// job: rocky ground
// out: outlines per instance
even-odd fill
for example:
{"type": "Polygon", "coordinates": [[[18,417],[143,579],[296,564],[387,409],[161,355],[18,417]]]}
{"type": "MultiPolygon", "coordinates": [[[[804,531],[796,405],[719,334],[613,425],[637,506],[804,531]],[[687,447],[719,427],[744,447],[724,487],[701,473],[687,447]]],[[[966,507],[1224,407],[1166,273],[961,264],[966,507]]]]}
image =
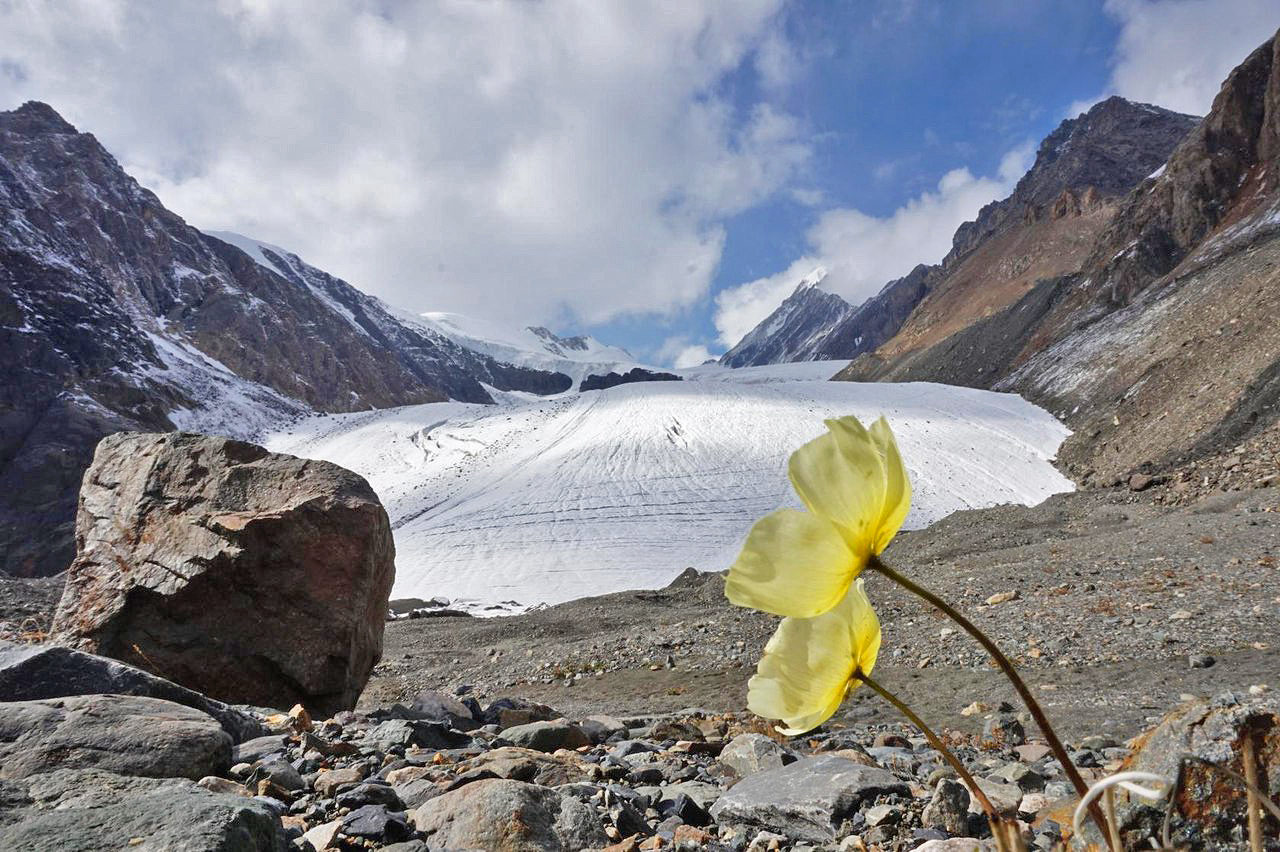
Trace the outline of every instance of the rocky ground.
{"type": "MultiPolygon", "coordinates": [[[[1170,508],[1153,502],[1153,493],[1118,489],[1059,495],[1036,507],[1003,507],[955,514],[927,530],[899,536],[886,555],[889,562],[959,606],[1017,661],[1050,713],[1069,735],[1130,737],[1185,695],[1210,695],[1228,689],[1280,685],[1280,620],[1280,488],[1214,494],[1189,505],[1170,508]]],[[[387,625],[383,660],[364,694],[364,707],[407,698],[424,689],[469,688],[481,698],[515,693],[575,713],[654,713],[696,707],[717,711],[744,710],[745,685],[776,620],[726,603],[721,576],[688,574],[665,589],[583,599],[525,615],[496,619],[449,617],[400,620],[387,625]]],[[[983,715],[960,716],[974,701],[989,705],[1015,697],[978,647],[941,617],[876,575],[867,582],[885,629],[879,677],[938,726],[976,732],[983,715]]],[[[846,722],[894,722],[896,713],[873,695],[858,693],[837,719],[846,722]]]]}

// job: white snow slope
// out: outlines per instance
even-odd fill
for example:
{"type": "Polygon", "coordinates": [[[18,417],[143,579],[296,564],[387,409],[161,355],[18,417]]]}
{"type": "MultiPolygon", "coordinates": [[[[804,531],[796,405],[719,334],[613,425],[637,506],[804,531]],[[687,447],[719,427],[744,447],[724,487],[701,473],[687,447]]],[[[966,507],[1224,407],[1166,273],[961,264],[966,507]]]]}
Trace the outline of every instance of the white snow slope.
{"type": "Polygon", "coordinates": [[[448,597],[476,609],[507,600],[525,606],[633,588],[659,588],[688,566],[715,571],[728,567],[753,521],[780,506],[799,506],[785,475],[789,453],[824,430],[823,419],[852,413],[867,421],[884,414],[894,428],[916,492],[907,528],[921,528],[956,510],[1012,502],[1032,504],[1073,486],[1049,463],[1068,430],[1051,416],[1017,396],[934,384],[863,384],[826,381],[844,362],[812,362],[732,370],[708,366],[686,371],[686,381],[630,384],[599,391],[497,406],[442,403],[308,419],[266,439],[270,449],[335,462],[364,474],[385,503],[395,530],[398,570],[393,596],[448,597]]]}

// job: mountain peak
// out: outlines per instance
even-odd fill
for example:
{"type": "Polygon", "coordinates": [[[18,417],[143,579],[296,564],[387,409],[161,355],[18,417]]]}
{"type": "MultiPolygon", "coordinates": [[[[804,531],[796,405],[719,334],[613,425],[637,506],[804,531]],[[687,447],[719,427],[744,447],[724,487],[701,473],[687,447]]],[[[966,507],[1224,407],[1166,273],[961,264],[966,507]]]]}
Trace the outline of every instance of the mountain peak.
{"type": "Polygon", "coordinates": [[[77,134],[77,129],[63,118],[53,107],[41,101],[27,101],[15,110],[0,113],[0,126],[28,135],[45,134],[77,134]]]}

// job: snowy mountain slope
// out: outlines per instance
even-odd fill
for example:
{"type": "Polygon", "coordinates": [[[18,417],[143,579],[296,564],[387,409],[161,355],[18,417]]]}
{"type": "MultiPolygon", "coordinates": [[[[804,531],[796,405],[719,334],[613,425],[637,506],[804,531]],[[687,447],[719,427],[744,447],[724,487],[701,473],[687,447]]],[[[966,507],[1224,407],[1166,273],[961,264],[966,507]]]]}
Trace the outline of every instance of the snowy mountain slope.
{"type": "Polygon", "coordinates": [[[606,345],[588,336],[559,337],[544,327],[529,327],[517,330],[506,329],[498,325],[455,313],[430,312],[405,320],[423,325],[467,348],[519,366],[566,374],[573,377],[575,387],[589,374],[621,373],[639,365],[626,349],[606,345]]]}
{"type": "Polygon", "coordinates": [[[825,267],[817,267],[801,280],[791,295],[776,309],[719,359],[721,365],[739,367],[809,360],[817,358],[827,337],[857,309],[838,295],[821,289],[821,284],[828,274],[825,267]]]}
{"type": "Polygon", "coordinates": [[[664,584],[687,566],[716,571],[728,566],[752,521],[779,506],[797,504],[785,476],[786,459],[797,446],[823,432],[822,418],[850,414],[870,419],[884,413],[894,426],[915,485],[916,499],[907,527],[920,528],[955,510],[1008,502],[1034,503],[1072,486],[1048,461],[1068,432],[1055,419],[1016,396],[928,384],[852,384],[824,381],[841,364],[830,362],[728,370],[711,366],[688,371],[686,382],[646,383],[496,407],[443,403],[311,418],[266,439],[271,450],[334,461],[366,475],[391,514],[397,548],[396,596],[447,596],[482,606],[510,600],[526,605],[664,584]]]}

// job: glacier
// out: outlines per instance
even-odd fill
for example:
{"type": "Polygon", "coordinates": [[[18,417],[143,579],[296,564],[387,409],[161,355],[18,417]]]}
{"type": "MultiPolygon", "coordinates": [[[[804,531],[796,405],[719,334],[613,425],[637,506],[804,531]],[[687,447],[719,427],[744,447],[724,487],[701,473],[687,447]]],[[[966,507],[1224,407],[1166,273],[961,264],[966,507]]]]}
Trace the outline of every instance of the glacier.
{"type": "Polygon", "coordinates": [[[274,451],[335,462],[365,475],[385,504],[393,525],[397,554],[396,597],[448,597],[457,606],[479,612],[503,612],[621,590],[662,587],[688,566],[705,571],[727,569],[754,520],[779,507],[799,506],[786,477],[789,453],[824,430],[822,419],[852,414],[868,421],[884,414],[894,429],[916,492],[906,528],[922,528],[957,510],[1007,503],[1034,504],[1074,486],[1051,463],[1068,430],[1052,416],[1015,395],[929,383],[865,384],[826,381],[845,362],[807,362],[739,369],[709,365],[683,371],[684,381],[630,384],[604,390],[533,399],[510,395],[499,406],[449,402],[302,419],[266,436],[265,444],[274,451]]]}

